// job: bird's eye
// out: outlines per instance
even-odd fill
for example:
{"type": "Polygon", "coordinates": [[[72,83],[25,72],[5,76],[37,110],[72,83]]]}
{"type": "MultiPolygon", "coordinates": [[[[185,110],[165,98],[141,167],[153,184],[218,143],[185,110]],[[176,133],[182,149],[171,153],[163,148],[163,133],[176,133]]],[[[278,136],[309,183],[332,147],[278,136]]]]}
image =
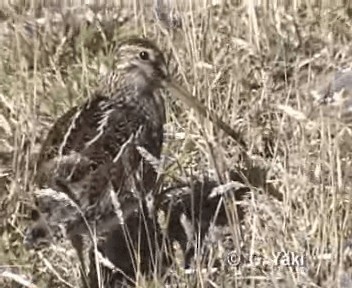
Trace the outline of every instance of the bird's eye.
{"type": "Polygon", "coordinates": [[[148,52],[144,51],[141,51],[139,55],[142,60],[148,60],[149,59],[149,55],[148,52]]]}

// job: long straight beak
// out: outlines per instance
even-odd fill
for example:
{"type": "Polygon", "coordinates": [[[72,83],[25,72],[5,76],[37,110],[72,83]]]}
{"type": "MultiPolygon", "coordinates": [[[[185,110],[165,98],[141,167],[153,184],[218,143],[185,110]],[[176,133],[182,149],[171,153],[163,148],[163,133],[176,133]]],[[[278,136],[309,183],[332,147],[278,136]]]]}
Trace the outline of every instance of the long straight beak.
{"type": "Polygon", "coordinates": [[[197,98],[192,95],[183,88],[172,81],[168,81],[167,85],[169,89],[172,93],[174,95],[188,106],[194,109],[202,116],[209,119],[232,138],[239,144],[241,145],[241,148],[247,151],[247,146],[240,132],[235,131],[235,130],[225,123],[216,115],[207,109],[199,102],[197,98]]]}

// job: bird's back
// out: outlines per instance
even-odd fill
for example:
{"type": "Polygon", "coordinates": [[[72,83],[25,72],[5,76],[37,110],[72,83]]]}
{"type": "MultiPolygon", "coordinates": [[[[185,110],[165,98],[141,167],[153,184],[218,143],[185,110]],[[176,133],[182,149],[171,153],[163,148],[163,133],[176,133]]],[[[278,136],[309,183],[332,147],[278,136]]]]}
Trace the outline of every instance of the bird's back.
{"type": "MultiPolygon", "coordinates": [[[[49,173],[46,164],[59,157],[72,155],[74,153],[78,153],[83,157],[90,160],[90,166],[86,169],[94,170],[100,165],[111,163],[118,155],[122,146],[134,135],[136,138],[136,144],[143,146],[150,153],[155,157],[159,157],[163,138],[163,133],[164,111],[161,111],[159,103],[153,103],[154,96],[150,95],[144,95],[139,103],[117,96],[113,98],[102,96],[98,94],[92,100],[88,101],[80,107],[75,107],[71,109],[60,118],[59,118],[50,131],[42,147],[38,162],[39,176],[42,172],[49,173]]],[[[137,163],[138,159],[130,159],[137,163]]],[[[72,175],[70,179],[75,179],[72,175]]],[[[147,94],[152,92],[146,91],[147,94]]]]}

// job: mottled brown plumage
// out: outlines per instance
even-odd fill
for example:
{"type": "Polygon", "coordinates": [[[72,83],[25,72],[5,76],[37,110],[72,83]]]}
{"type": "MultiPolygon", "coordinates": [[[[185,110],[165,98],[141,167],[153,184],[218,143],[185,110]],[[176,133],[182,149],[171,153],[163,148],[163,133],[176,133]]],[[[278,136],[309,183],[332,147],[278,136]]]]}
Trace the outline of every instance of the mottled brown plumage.
{"type": "MultiPolygon", "coordinates": [[[[92,228],[97,228],[97,237],[104,236],[102,251],[119,267],[126,264],[126,272],[134,277],[133,267],[133,259],[120,255],[127,243],[116,246],[113,239],[125,239],[123,226],[131,229],[132,241],[137,244],[140,231],[143,239],[142,245],[146,245],[150,233],[155,234],[156,246],[160,246],[163,237],[153,215],[141,221],[141,215],[145,214],[145,198],[148,192],[154,190],[157,174],[152,165],[141,156],[139,150],[140,146],[155,158],[160,158],[163,139],[163,125],[165,121],[165,110],[161,90],[167,85],[191,106],[196,108],[203,115],[208,114],[203,106],[174,83],[169,82],[169,76],[163,55],[153,43],[144,39],[132,38],[120,43],[116,53],[116,63],[112,72],[107,75],[91,98],[80,106],[71,109],[58,120],[49,133],[42,147],[37,164],[38,170],[36,181],[40,189],[37,199],[37,207],[40,213],[35,224],[26,231],[25,242],[28,247],[36,247],[38,243],[46,243],[64,238],[70,239],[77,251],[82,263],[84,246],[87,235],[92,241],[92,228]],[[140,225],[144,225],[144,229],[140,230],[140,225]],[[104,248],[104,243],[110,246],[104,248]]],[[[183,199],[187,205],[172,204],[171,208],[175,226],[173,231],[169,230],[170,235],[178,241],[185,250],[188,239],[185,231],[181,236],[177,235],[178,228],[184,230],[179,216],[188,216],[193,198],[188,196],[183,199]]],[[[198,215],[201,223],[203,218],[208,221],[217,204],[207,196],[204,201],[208,213],[198,215]]],[[[149,252],[144,247],[142,269],[150,272],[149,252]]],[[[217,118],[210,117],[227,131],[233,131],[217,118]]],[[[202,191],[198,196],[200,202],[203,198],[202,191]]],[[[152,247],[151,254],[159,247],[152,247]]],[[[195,223],[196,229],[201,224],[195,223]]]]}
{"type": "MultiPolygon", "coordinates": [[[[60,157],[78,153],[81,157],[89,159],[90,164],[86,173],[91,173],[102,165],[111,164],[120,151],[122,145],[133,136],[133,144],[142,146],[155,157],[159,159],[163,137],[163,125],[165,121],[165,113],[163,100],[160,94],[160,89],[168,76],[165,61],[159,49],[146,39],[132,38],[122,43],[118,49],[116,69],[106,77],[91,99],[79,107],[72,108],[57,121],[49,133],[42,147],[38,162],[38,186],[48,186],[47,175],[52,178],[60,164],[60,157]]],[[[139,163],[141,157],[135,149],[128,149],[127,161],[131,169],[135,170],[139,163]]],[[[148,176],[148,181],[143,183],[147,190],[152,188],[155,175],[144,162],[144,174],[148,176]]],[[[120,180],[125,179],[123,171],[118,171],[122,174],[113,178],[114,188],[118,189],[121,185],[120,180]]],[[[71,173],[69,181],[75,182],[83,177],[82,173],[71,173]]]]}
{"type": "Polygon", "coordinates": [[[163,139],[163,125],[165,121],[165,110],[161,92],[169,77],[164,57],[159,49],[149,40],[138,38],[129,38],[121,42],[115,53],[113,69],[103,80],[90,99],[80,106],[72,108],[56,121],[44,142],[38,158],[36,182],[39,188],[37,199],[37,207],[40,213],[36,223],[27,229],[25,239],[26,247],[35,248],[40,244],[59,240],[63,238],[70,239],[83,260],[84,238],[91,238],[91,229],[97,227],[100,234],[116,222],[122,221],[116,215],[120,209],[123,218],[138,206],[138,198],[154,188],[157,175],[152,166],[141,157],[137,147],[141,146],[156,158],[160,157],[163,139]],[[112,194],[116,195],[115,204],[111,198],[112,194]],[[138,195],[133,195],[132,191],[138,191],[138,195]]]}

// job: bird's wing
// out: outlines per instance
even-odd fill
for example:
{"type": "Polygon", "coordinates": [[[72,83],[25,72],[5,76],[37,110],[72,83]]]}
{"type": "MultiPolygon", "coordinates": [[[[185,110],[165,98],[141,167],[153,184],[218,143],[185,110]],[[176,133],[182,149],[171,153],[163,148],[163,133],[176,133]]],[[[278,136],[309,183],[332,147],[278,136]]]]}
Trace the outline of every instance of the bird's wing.
{"type": "Polygon", "coordinates": [[[59,155],[68,155],[71,151],[80,152],[84,150],[92,150],[90,147],[99,145],[95,143],[104,144],[107,146],[101,148],[108,151],[113,148],[113,152],[117,152],[122,144],[129,138],[130,134],[136,131],[139,125],[143,124],[144,120],[142,114],[136,115],[139,111],[134,111],[133,107],[129,107],[126,103],[120,106],[117,102],[105,97],[96,97],[92,100],[79,107],[74,107],[58,119],[50,131],[42,146],[38,162],[47,161],[59,155]],[[114,147],[109,147],[109,144],[114,147]]]}
{"type": "MultiPolygon", "coordinates": [[[[95,170],[99,165],[111,162],[118,154],[123,144],[143,126],[148,126],[148,122],[135,105],[130,104],[122,99],[114,99],[98,96],[80,107],[73,108],[59,118],[50,131],[42,147],[37,164],[39,175],[41,170],[45,173],[47,173],[61,162],[66,163],[70,162],[75,163],[72,158],[79,159],[75,162],[82,162],[87,170],[95,170]]],[[[40,177],[38,178],[48,179],[48,177],[40,177]]]]}
{"type": "Polygon", "coordinates": [[[41,147],[40,153],[37,162],[37,166],[39,167],[45,162],[49,161],[57,156],[58,150],[67,131],[71,123],[73,116],[79,111],[79,107],[77,106],[72,108],[59,118],[55,123],[49,132],[41,147]]]}

